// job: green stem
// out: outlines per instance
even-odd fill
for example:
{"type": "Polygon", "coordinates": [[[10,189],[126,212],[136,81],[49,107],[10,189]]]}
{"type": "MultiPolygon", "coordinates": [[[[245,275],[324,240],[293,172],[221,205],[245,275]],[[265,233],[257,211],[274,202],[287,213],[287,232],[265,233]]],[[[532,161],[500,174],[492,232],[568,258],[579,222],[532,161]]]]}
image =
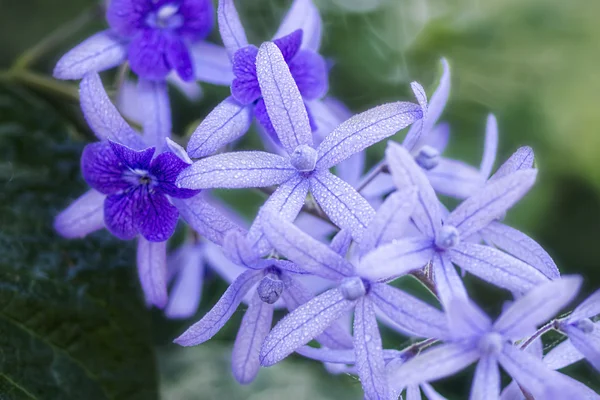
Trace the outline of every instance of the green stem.
{"type": "Polygon", "coordinates": [[[73,84],[60,81],[54,79],[43,75],[28,71],[22,70],[14,70],[12,71],[4,72],[0,73],[0,79],[10,82],[18,83],[22,85],[43,93],[54,95],[73,102],[79,102],[79,95],[77,86],[73,84]]]}

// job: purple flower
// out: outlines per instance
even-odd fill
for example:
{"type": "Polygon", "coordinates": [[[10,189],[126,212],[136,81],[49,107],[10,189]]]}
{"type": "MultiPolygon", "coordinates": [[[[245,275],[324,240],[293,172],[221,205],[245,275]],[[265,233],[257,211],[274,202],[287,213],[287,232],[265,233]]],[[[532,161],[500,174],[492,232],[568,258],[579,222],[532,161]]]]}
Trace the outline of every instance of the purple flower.
{"type": "Polygon", "coordinates": [[[469,239],[502,215],[528,191],[535,181],[536,170],[530,169],[516,172],[488,184],[477,194],[467,199],[448,215],[444,217],[444,211],[424,173],[405,148],[390,141],[385,155],[395,183],[398,188],[413,186],[418,187],[418,202],[412,218],[421,235],[401,240],[382,246],[365,258],[361,264],[363,274],[374,280],[384,279],[396,276],[399,265],[419,254],[426,258],[425,264],[430,262],[438,294],[443,304],[447,305],[452,298],[457,296],[466,298],[465,288],[453,264],[456,264],[470,273],[495,285],[519,293],[524,293],[539,284],[548,280],[546,276],[535,268],[494,248],[475,243],[469,239]]]}
{"type": "MultiPolygon", "coordinates": [[[[193,134],[188,144],[187,150],[191,157],[198,158],[212,154],[220,147],[235,140],[247,132],[254,116],[276,145],[280,145],[276,131],[265,103],[263,89],[259,83],[257,64],[258,47],[248,44],[247,38],[234,4],[233,0],[220,0],[218,10],[219,30],[232,62],[232,69],[234,77],[231,87],[232,96],[227,98],[210,113],[193,134]]],[[[317,130],[316,120],[335,118],[335,110],[318,100],[326,94],[328,87],[328,68],[322,56],[318,54],[321,38],[321,20],[318,10],[310,0],[295,0],[274,37],[273,43],[278,47],[283,55],[283,60],[291,73],[292,81],[298,88],[304,112],[308,113],[311,130],[317,130]]]]}
{"type": "MultiPolygon", "coordinates": [[[[300,230],[290,222],[283,220],[274,213],[267,213],[263,221],[265,234],[276,250],[310,273],[339,282],[337,286],[312,299],[289,314],[275,326],[264,342],[260,356],[261,365],[268,366],[275,364],[320,334],[349,310],[354,309],[354,347],[357,371],[362,383],[366,398],[387,398],[388,388],[384,373],[384,355],[375,313],[376,308],[393,320],[404,333],[424,337],[443,337],[446,328],[442,312],[395,288],[362,275],[351,263],[337,253],[300,230]]],[[[388,226],[396,232],[408,223],[411,209],[416,199],[416,191],[410,188],[403,193],[388,199],[365,233],[365,237],[373,238],[366,250],[388,240],[388,226]]],[[[403,266],[407,271],[423,264],[423,259],[417,256],[403,266]]],[[[370,256],[368,252],[363,260],[370,256]]]]}
{"type": "Polygon", "coordinates": [[[578,389],[568,386],[557,372],[551,370],[540,360],[532,354],[518,349],[512,342],[533,332],[537,326],[545,322],[559,311],[575,297],[582,281],[580,277],[568,277],[556,281],[552,281],[537,287],[508,307],[494,323],[475,305],[466,298],[455,298],[448,308],[447,313],[449,329],[444,339],[445,343],[428,350],[397,367],[390,368],[388,377],[391,385],[397,388],[433,381],[452,375],[478,360],[471,391],[470,400],[498,399],[500,395],[500,376],[499,365],[535,398],[546,399],[552,393],[565,396],[578,389]]]}
{"type": "Polygon", "coordinates": [[[214,9],[211,0],[113,0],[109,3],[106,16],[110,29],[96,34],[75,47],[60,59],[54,71],[54,76],[59,79],[79,79],[89,72],[97,72],[109,69],[128,61],[133,71],[142,78],[148,80],[163,80],[174,70],[183,81],[199,80],[217,84],[230,84],[232,79],[230,64],[224,48],[204,41],[214,26],[214,9]]]}
{"type": "Polygon", "coordinates": [[[225,153],[199,160],[181,173],[177,182],[180,187],[192,189],[261,187],[280,185],[263,207],[250,231],[250,238],[259,245],[261,254],[268,251],[260,227],[261,214],[270,211],[278,212],[285,220],[293,220],[301,209],[309,190],[327,215],[338,226],[349,231],[358,240],[374,213],[373,207],[348,184],[329,172],[330,168],[356,153],[381,140],[392,135],[420,118],[422,114],[419,106],[411,103],[400,102],[383,105],[353,117],[343,123],[326,137],[317,148],[313,148],[313,140],[306,110],[299,91],[281,52],[275,44],[268,42],[261,46],[257,59],[258,78],[272,123],[287,154],[283,156],[258,151],[225,153]]]}

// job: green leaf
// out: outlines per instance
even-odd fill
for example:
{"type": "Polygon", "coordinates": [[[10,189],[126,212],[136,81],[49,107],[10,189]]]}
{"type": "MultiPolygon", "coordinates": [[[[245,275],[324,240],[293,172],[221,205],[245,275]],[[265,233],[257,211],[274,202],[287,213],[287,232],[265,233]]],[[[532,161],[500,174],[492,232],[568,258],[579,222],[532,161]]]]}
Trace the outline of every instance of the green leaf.
{"type": "Polygon", "coordinates": [[[23,92],[10,92],[0,89],[0,238],[0,399],[154,399],[158,398],[156,362],[151,340],[149,313],[142,301],[135,271],[134,249],[131,243],[118,241],[105,232],[97,232],[82,240],[64,240],[52,229],[53,217],[86,189],[86,185],[80,177],[79,159],[84,143],[71,137],[72,128],[59,118],[52,105],[23,92]]]}

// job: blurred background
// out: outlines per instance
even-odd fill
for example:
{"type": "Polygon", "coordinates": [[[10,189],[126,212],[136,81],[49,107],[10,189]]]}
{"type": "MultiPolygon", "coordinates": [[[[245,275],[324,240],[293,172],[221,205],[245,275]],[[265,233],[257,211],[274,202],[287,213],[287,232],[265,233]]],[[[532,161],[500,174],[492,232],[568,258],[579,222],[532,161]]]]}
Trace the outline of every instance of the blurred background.
{"type": "MultiPolygon", "coordinates": [[[[158,312],[144,309],[135,278],[133,245],[120,243],[101,232],[84,241],[67,242],[56,237],[51,230],[52,217],[86,188],[79,174],[78,159],[82,147],[93,138],[83,122],[72,94],[75,86],[57,93],[49,76],[55,62],[64,52],[106,25],[96,2],[88,0],[0,0],[0,68],[6,71],[23,52],[66,23],[72,27],[60,45],[29,67],[35,76],[0,75],[0,246],[0,304],[6,304],[0,319],[0,399],[59,399],[90,392],[90,398],[156,398],[159,392],[164,399],[330,399],[360,398],[360,382],[349,376],[328,376],[321,365],[295,357],[262,372],[254,383],[244,388],[233,381],[229,369],[230,348],[242,315],[240,311],[213,341],[195,348],[181,349],[170,341],[213,305],[227,286],[215,276],[209,276],[198,316],[187,321],[168,321],[158,312]],[[99,341],[86,342],[77,336],[83,314],[88,334],[99,341]],[[94,397],[96,384],[102,386],[106,397],[94,397]],[[86,295],[93,299],[96,308],[88,310],[86,295]],[[82,363],[93,365],[83,373],[76,367],[82,363]]],[[[585,277],[584,295],[600,286],[600,56],[600,2],[586,0],[315,0],[325,21],[322,54],[331,60],[330,93],[356,112],[387,101],[412,98],[408,84],[416,79],[432,94],[440,74],[440,57],[449,59],[452,75],[452,93],[443,119],[451,123],[450,155],[476,165],[480,162],[486,114],[495,113],[501,130],[497,166],[522,144],[534,147],[539,174],[535,189],[507,215],[508,222],[535,238],[554,258],[562,273],[579,273],[585,277]]],[[[235,1],[251,42],[259,43],[272,37],[291,0],[235,1]]],[[[173,91],[174,130],[184,136],[227,94],[228,88],[203,86],[205,98],[193,104],[173,91]]],[[[477,282],[468,282],[473,295],[491,314],[498,312],[504,294],[477,282]]],[[[440,391],[451,400],[465,398],[472,371],[439,384],[440,391]]],[[[241,204],[239,193],[222,195],[251,218],[263,199],[251,193],[241,204]]],[[[600,391],[600,377],[586,364],[580,363],[566,370],[600,391]]],[[[385,330],[384,340],[387,347],[402,348],[407,340],[385,330]]],[[[380,158],[384,146],[368,150],[371,164],[380,158]]],[[[215,31],[211,39],[220,42],[215,31]]]]}

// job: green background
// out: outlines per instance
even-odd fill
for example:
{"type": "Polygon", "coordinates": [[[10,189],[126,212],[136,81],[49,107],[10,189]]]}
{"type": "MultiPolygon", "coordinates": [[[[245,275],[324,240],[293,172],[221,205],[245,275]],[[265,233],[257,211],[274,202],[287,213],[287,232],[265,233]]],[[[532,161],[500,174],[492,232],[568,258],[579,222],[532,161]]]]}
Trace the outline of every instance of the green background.
{"type": "MultiPolygon", "coordinates": [[[[229,372],[230,346],[243,311],[239,311],[218,336],[207,344],[187,350],[169,343],[217,300],[226,285],[213,275],[208,275],[200,313],[188,321],[166,321],[159,312],[145,310],[135,275],[133,245],[115,240],[101,231],[84,240],[65,241],[52,232],[52,217],[86,189],[79,173],[78,159],[83,145],[93,139],[71,97],[54,93],[45,83],[2,72],[0,88],[0,399],[155,399],[160,391],[164,399],[315,399],[360,398],[360,383],[350,376],[330,377],[319,364],[293,357],[275,367],[262,370],[256,382],[245,388],[235,383],[229,372]]],[[[323,54],[335,62],[330,77],[330,93],[357,112],[387,101],[410,98],[409,81],[419,80],[431,93],[440,74],[439,59],[446,56],[452,68],[452,94],[443,118],[452,124],[449,154],[477,165],[480,160],[486,114],[493,111],[500,126],[499,161],[523,144],[534,147],[539,174],[535,189],[506,217],[510,223],[538,240],[555,259],[562,273],[579,273],[585,277],[584,296],[600,286],[600,134],[600,50],[600,2],[589,0],[316,0],[324,19],[323,54]]],[[[8,70],[19,54],[95,5],[89,0],[0,0],[0,69],[8,70]]],[[[251,42],[258,43],[271,37],[291,1],[279,0],[236,1],[251,42]]],[[[206,97],[193,105],[173,91],[175,132],[187,132],[227,94],[227,88],[204,86],[206,97]]],[[[59,56],[93,32],[105,27],[101,14],[29,67],[46,78],[59,56]]],[[[473,280],[467,282],[474,297],[492,314],[499,312],[503,293],[473,280]]],[[[472,370],[438,385],[443,394],[452,399],[466,398],[472,370]]],[[[600,377],[586,363],[581,363],[568,370],[599,391],[600,377]]],[[[263,198],[253,194],[235,205],[251,217],[263,198]]],[[[384,329],[386,346],[400,349],[407,341],[384,329]]],[[[383,144],[369,150],[369,160],[374,163],[381,155],[383,144]]],[[[223,193],[227,199],[241,198],[238,193],[223,193]]]]}

